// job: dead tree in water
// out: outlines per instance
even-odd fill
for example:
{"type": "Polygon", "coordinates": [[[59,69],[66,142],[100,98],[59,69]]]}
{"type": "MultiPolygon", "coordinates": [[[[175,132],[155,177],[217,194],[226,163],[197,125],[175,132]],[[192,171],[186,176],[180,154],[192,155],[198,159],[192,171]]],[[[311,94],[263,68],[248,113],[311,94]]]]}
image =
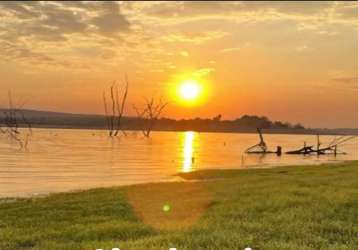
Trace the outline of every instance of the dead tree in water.
{"type": "Polygon", "coordinates": [[[139,109],[135,106],[133,106],[137,114],[137,117],[143,120],[144,124],[142,130],[143,135],[146,137],[150,137],[150,134],[154,127],[161,114],[164,109],[168,104],[168,102],[163,102],[161,98],[157,101],[153,96],[150,100],[146,98],[146,103],[143,109],[139,109]]]}
{"type": "Polygon", "coordinates": [[[5,135],[9,137],[9,138],[18,142],[21,148],[27,148],[29,138],[32,134],[32,127],[30,122],[26,118],[22,109],[21,109],[23,105],[16,107],[13,102],[11,93],[9,90],[8,95],[8,99],[9,105],[7,109],[3,112],[2,121],[0,124],[0,132],[5,135]],[[18,129],[21,127],[26,127],[27,129],[26,131],[18,129]]]}
{"type": "Polygon", "coordinates": [[[124,130],[122,130],[122,126],[121,122],[123,117],[125,105],[127,99],[128,91],[128,85],[129,85],[127,77],[125,77],[124,89],[121,89],[122,95],[120,99],[120,91],[115,81],[111,86],[109,90],[110,102],[110,106],[108,109],[108,104],[106,94],[107,93],[103,92],[103,97],[105,116],[108,132],[109,130],[109,136],[114,137],[118,135],[120,130],[124,134],[126,134],[124,130]]]}

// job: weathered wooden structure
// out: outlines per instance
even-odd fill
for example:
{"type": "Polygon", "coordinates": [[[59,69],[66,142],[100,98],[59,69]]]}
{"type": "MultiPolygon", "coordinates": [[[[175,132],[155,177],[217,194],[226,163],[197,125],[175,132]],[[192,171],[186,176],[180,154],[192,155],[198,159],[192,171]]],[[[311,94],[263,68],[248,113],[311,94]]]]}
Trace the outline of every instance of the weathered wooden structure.
{"type": "Polygon", "coordinates": [[[314,146],[306,146],[305,142],[303,148],[296,150],[286,152],[286,154],[304,154],[302,155],[313,154],[321,155],[332,154],[336,155],[339,154],[346,154],[345,152],[341,151],[338,150],[338,146],[343,144],[346,142],[355,138],[355,136],[346,136],[344,135],[336,137],[325,147],[321,148],[321,144],[319,135],[317,135],[317,142],[316,149],[314,149],[314,146]]]}
{"type": "MultiPolygon", "coordinates": [[[[335,154],[333,155],[342,154],[347,154],[344,152],[339,150],[337,147],[357,137],[355,136],[346,136],[348,135],[337,136],[327,145],[324,147],[320,147],[322,146],[319,135],[317,135],[317,143],[315,148],[313,144],[308,146],[305,141],[303,147],[296,150],[288,151],[287,150],[286,154],[301,155],[306,155],[315,154],[320,155],[335,154]]],[[[252,146],[245,150],[245,153],[250,154],[273,154],[282,155],[282,146],[277,146],[277,151],[269,151],[263,137],[262,131],[258,128],[257,130],[259,135],[260,141],[259,143],[252,146]]]]}
{"type": "Polygon", "coordinates": [[[281,146],[277,146],[277,150],[275,151],[269,151],[265,142],[263,136],[261,129],[257,128],[258,133],[260,138],[260,142],[259,143],[252,146],[245,150],[245,153],[250,154],[274,154],[281,155],[282,153],[282,148],[281,146]]]}

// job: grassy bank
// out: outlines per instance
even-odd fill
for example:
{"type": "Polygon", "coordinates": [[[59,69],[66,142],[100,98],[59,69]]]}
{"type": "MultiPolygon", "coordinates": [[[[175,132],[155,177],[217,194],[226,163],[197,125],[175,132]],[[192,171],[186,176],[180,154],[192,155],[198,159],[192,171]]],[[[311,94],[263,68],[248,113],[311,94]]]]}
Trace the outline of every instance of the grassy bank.
{"type": "Polygon", "coordinates": [[[243,249],[247,246],[258,249],[357,249],[358,243],[358,161],[331,165],[281,167],[276,169],[254,170],[203,171],[182,175],[191,182],[150,184],[118,188],[98,189],[75,193],[55,194],[45,198],[25,199],[16,201],[0,200],[0,249],[52,249],[111,249],[118,246],[122,249],[168,249],[175,246],[179,249],[243,249]]]}

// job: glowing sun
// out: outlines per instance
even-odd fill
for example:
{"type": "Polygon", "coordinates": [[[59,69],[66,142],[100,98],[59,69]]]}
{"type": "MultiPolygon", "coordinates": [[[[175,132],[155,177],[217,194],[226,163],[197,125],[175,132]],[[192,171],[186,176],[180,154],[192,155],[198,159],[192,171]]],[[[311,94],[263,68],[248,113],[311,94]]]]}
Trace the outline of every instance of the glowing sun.
{"type": "Polygon", "coordinates": [[[199,83],[195,80],[185,80],[180,84],[179,93],[180,97],[184,100],[189,101],[193,101],[197,100],[200,96],[201,92],[201,87],[199,83]]]}

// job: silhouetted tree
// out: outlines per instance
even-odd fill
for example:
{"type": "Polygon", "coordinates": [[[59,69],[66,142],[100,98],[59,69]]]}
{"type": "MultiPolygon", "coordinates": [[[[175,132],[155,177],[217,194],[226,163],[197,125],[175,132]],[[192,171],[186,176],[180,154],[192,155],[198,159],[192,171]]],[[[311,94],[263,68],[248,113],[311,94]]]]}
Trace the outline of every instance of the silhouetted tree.
{"type": "Polygon", "coordinates": [[[272,122],[266,117],[262,117],[245,115],[240,118],[235,120],[235,121],[240,127],[249,128],[269,128],[272,126],[272,122]]]}
{"type": "Polygon", "coordinates": [[[33,135],[32,134],[32,128],[31,124],[24,114],[22,109],[23,104],[18,107],[14,104],[12,99],[11,90],[8,93],[8,99],[9,105],[8,109],[3,112],[3,118],[0,124],[0,132],[5,135],[9,136],[12,139],[18,142],[21,148],[27,148],[29,136],[33,135]],[[26,131],[18,129],[21,125],[27,127],[26,131]]]}
{"type": "Polygon", "coordinates": [[[221,120],[222,116],[220,113],[219,115],[218,115],[214,117],[213,116],[213,121],[218,122],[221,120]]]}
{"type": "Polygon", "coordinates": [[[126,76],[124,82],[124,88],[121,89],[122,95],[120,99],[119,89],[115,82],[111,86],[109,90],[110,102],[109,107],[108,107],[106,94],[107,93],[103,92],[103,98],[105,115],[107,126],[109,132],[109,136],[117,136],[120,130],[125,134],[126,134],[124,130],[122,130],[121,123],[124,112],[124,109],[127,98],[128,92],[128,86],[129,84],[126,76]]]}
{"type": "Polygon", "coordinates": [[[304,129],[304,126],[299,123],[296,124],[296,126],[295,124],[293,128],[296,129],[304,129]]]}
{"type": "Polygon", "coordinates": [[[135,106],[133,106],[137,114],[138,118],[139,118],[143,119],[144,124],[143,122],[142,132],[145,137],[150,137],[150,134],[154,127],[162,112],[167,105],[168,104],[167,102],[163,102],[162,99],[157,100],[153,97],[150,99],[145,99],[146,103],[144,107],[145,108],[139,109],[135,106]]]}

